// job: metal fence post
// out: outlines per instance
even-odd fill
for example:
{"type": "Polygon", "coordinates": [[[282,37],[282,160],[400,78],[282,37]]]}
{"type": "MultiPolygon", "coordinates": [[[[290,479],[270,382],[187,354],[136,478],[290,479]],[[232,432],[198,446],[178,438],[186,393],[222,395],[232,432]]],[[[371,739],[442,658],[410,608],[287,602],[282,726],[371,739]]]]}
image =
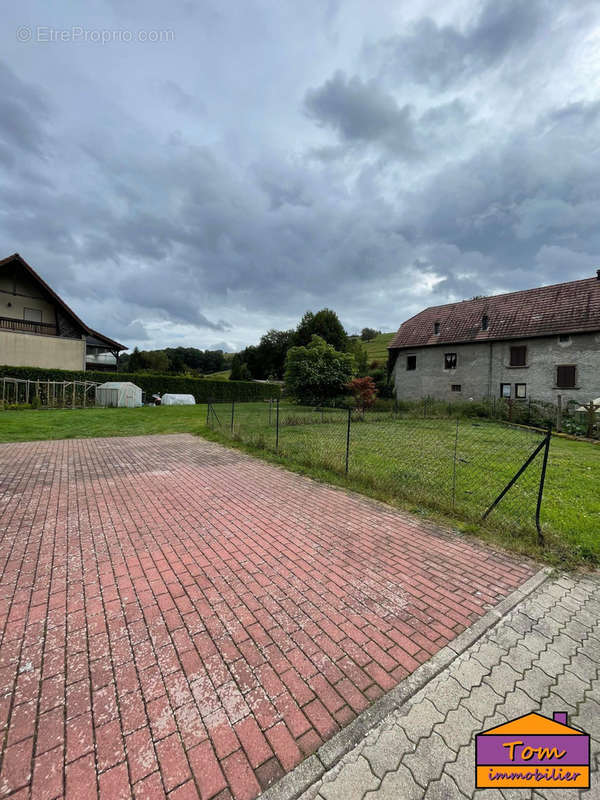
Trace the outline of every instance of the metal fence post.
{"type": "Polygon", "coordinates": [[[236,400],[232,399],[231,414],[231,434],[233,434],[234,428],[234,415],[235,401],[236,400]]]}
{"type": "Polygon", "coordinates": [[[352,409],[348,407],[347,427],[346,444],[345,467],[345,473],[348,474],[349,466],[349,456],[350,440],[351,418],[352,409]]]}
{"type": "Polygon", "coordinates": [[[457,448],[459,429],[459,419],[457,416],[456,423],[455,440],[454,444],[453,463],[453,472],[452,495],[452,508],[455,509],[456,489],[456,481],[457,459],[457,448]]]}
{"type": "Polygon", "coordinates": [[[207,400],[207,413],[206,424],[208,428],[210,424],[210,400],[207,400]]]}
{"type": "Polygon", "coordinates": [[[277,398],[276,401],[276,441],[275,448],[276,452],[278,452],[279,440],[279,398],[277,398]]]}
{"type": "Polygon", "coordinates": [[[552,433],[552,424],[549,422],[545,443],[543,459],[536,510],[536,527],[538,535],[538,545],[543,546],[544,542],[544,538],[541,527],[540,518],[541,508],[546,475],[549,451],[552,433]]]}

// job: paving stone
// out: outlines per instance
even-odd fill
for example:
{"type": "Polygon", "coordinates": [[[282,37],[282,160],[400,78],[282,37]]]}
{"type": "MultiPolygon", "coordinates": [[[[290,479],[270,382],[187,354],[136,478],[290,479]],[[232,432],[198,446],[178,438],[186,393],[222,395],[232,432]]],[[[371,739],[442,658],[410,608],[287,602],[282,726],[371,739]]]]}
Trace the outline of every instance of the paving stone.
{"type": "Polygon", "coordinates": [[[586,696],[585,702],[578,708],[578,713],[569,720],[574,726],[585,730],[591,736],[600,742],[600,703],[586,696]]]}
{"type": "Polygon", "coordinates": [[[488,671],[485,667],[473,658],[469,658],[456,663],[452,664],[450,668],[450,676],[455,678],[464,689],[470,690],[475,686],[479,685],[488,671]]]}
{"type": "Polygon", "coordinates": [[[425,788],[433,780],[441,777],[445,764],[454,759],[456,754],[447,746],[441,736],[434,732],[430,737],[421,740],[416,750],[407,754],[403,759],[402,763],[407,766],[418,783],[425,788]]]}
{"type": "Polygon", "coordinates": [[[441,714],[445,715],[449,711],[457,708],[463,698],[468,696],[469,690],[464,688],[454,677],[447,675],[443,680],[438,682],[432,692],[430,699],[441,714]]]}
{"type": "Polygon", "coordinates": [[[552,687],[552,692],[560,697],[571,705],[575,706],[583,700],[586,689],[589,688],[587,683],[571,671],[567,671],[560,676],[555,686],[552,687]]]}
{"type": "Polygon", "coordinates": [[[535,629],[522,639],[521,645],[531,651],[536,656],[537,656],[548,647],[552,640],[552,636],[546,636],[541,633],[539,629],[535,629]]]}
{"type": "Polygon", "coordinates": [[[522,674],[531,667],[536,655],[519,643],[509,651],[509,652],[503,659],[504,662],[509,664],[513,669],[522,674]]]}
{"type": "Polygon", "coordinates": [[[488,684],[484,683],[479,687],[474,688],[468,697],[463,700],[461,705],[469,711],[473,717],[481,722],[488,716],[493,713],[495,709],[503,700],[503,695],[496,693],[488,684]]]}
{"type": "Polygon", "coordinates": [[[559,605],[552,608],[548,613],[548,617],[564,625],[571,619],[572,615],[571,611],[559,605]]]}
{"type": "Polygon", "coordinates": [[[337,775],[334,781],[327,783],[323,783],[320,789],[320,795],[327,800],[362,800],[366,792],[377,788],[380,780],[372,774],[368,761],[361,755],[354,763],[350,762],[343,767],[337,775]]]}
{"type": "Polygon", "coordinates": [[[539,701],[549,688],[554,683],[555,678],[550,676],[544,671],[537,666],[533,666],[526,671],[523,678],[517,682],[516,686],[523,691],[534,701],[539,701]]]}
{"type": "Polygon", "coordinates": [[[424,800],[452,800],[452,798],[458,798],[465,797],[451,777],[444,773],[439,780],[429,784],[424,796],[424,800]]]}
{"type": "Polygon", "coordinates": [[[497,644],[488,641],[484,641],[473,657],[489,670],[495,665],[499,664],[503,656],[507,654],[509,648],[504,648],[497,644]]]}
{"type": "Polygon", "coordinates": [[[470,798],[474,795],[475,788],[474,749],[472,744],[461,747],[455,761],[446,763],[444,770],[455,782],[463,794],[470,798]]]}
{"type": "Polygon", "coordinates": [[[547,696],[543,698],[539,707],[538,712],[545,716],[552,718],[553,713],[558,710],[567,712],[570,720],[577,712],[577,707],[569,704],[559,696],[555,694],[551,691],[547,696]]]}
{"type": "Polygon", "coordinates": [[[509,719],[511,719],[531,712],[537,710],[538,704],[516,686],[515,690],[507,695],[504,702],[499,706],[497,710],[509,719]]]}
{"type": "Polygon", "coordinates": [[[422,800],[423,794],[423,788],[416,783],[409,770],[401,764],[398,770],[387,774],[376,792],[369,792],[364,795],[364,800],[406,800],[422,800]]]}
{"type": "Polygon", "coordinates": [[[443,720],[443,715],[438,711],[430,700],[426,699],[417,705],[411,706],[406,716],[400,718],[398,723],[410,740],[415,743],[421,738],[430,735],[435,724],[443,720]]]}
{"type": "Polygon", "coordinates": [[[579,643],[583,642],[587,637],[589,632],[589,628],[581,623],[577,618],[573,618],[564,626],[563,632],[579,643]]]}
{"type": "Polygon", "coordinates": [[[579,651],[575,657],[565,667],[565,671],[569,671],[575,673],[579,678],[583,679],[586,683],[590,683],[598,678],[598,671],[600,667],[600,663],[594,661],[581,651],[579,651]]]}
{"type": "Polygon", "coordinates": [[[483,682],[491,686],[494,691],[503,696],[507,694],[513,690],[517,681],[523,676],[518,672],[507,662],[503,661],[498,665],[492,668],[491,672],[483,678],[483,682]]]}
{"type": "Polygon", "coordinates": [[[560,673],[563,672],[566,666],[570,661],[570,656],[564,656],[556,650],[550,648],[539,655],[539,659],[533,661],[533,665],[543,670],[551,679],[555,680],[560,673]]]}
{"type": "Polygon", "coordinates": [[[535,620],[530,619],[527,615],[519,611],[511,613],[508,625],[522,635],[529,633],[533,628],[535,624],[535,620]]]}
{"type": "Polygon", "coordinates": [[[479,730],[481,725],[481,721],[474,717],[468,709],[461,705],[458,709],[449,712],[444,722],[438,725],[434,728],[435,732],[442,736],[446,744],[455,751],[457,751],[471,740],[474,732],[479,730]]]}
{"type": "Polygon", "coordinates": [[[513,647],[521,640],[523,635],[508,625],[501,624],[490,633],[490,641],[496,643],[507,651],[513,647]]]}
{"type": "Polygon", "coordinates": [[[378,778],[383,778],[386,773],[397,769],[402,759],[406,753],[414,749],[414,745],[408,738],[402,728],[396,726],[393,730],[383,731],[375,743],[362,749],[362,754],[369,762],[372,771],[378,778]]]}

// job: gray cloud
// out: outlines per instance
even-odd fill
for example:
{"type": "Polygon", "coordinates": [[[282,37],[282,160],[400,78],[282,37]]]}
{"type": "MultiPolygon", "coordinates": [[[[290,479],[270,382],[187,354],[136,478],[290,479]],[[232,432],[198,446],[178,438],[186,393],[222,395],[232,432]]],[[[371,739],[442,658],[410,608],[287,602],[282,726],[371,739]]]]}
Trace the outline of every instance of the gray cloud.
{"type": "Polygon", "coordinates": [[[525,3],[520,0],[488,0],[483,4],[473,3],[468,5],[474,10],[470,21],[464,29],[454,25],[441,25],[429,17],[422,18],[414,22],[409,32],[390,37],[376,45],[377,55],[381,60],[382,71],[391,73],[399,82],[413,81],[441,91],[452,84],[469,78],[497,65],[504,59],[519,51],[544,28],[549,25],[558,7],[557,0],[529,0],[525,3]]]}
{"type": "MultiPolygon", "coordinates": [[[[127,26],[175,28],[176,42],[164,47],[28,47],[6,40],[6,66],[0,68],[0,136],[0,255],[19,250],[92,326],[130,345],[163,346],[171,344],[240,347],[257,340],[270,327],[290,328],[307,308],[334,307],[352,330],[368,325],[390,330],[427,304],[586,276],[600,260],[597,144],[600,124],[600,94],[592,34],[600,24],[600,9],[587,2],[482,3],[466,0],[434,19],[422,0],[399,23],[382,0],[366,13],[361,5],[332,3],[320,12],[249,3],[240,17],[218,7],[203,10],[136,1],[127,7],[127,26]],[[364,58],[363,36],[368,34],[370,58],[364,58]]],[[[64,18],[83,25],[85,7],[74,20],[67,4],[58,0],[64,18]]],[[[104,26],[117,25],[108,4],[104,26]]],[[[32,0],[39,17],[47,13],[40,0],[32,0]]]]}
{"type": "Polygon", "coordinates": [[[348,78],[341,72],[338,72],[321,87],[307,91],[305,99],[305,108],[310,117],[320,124],[329,126],[338,132],[341,138],[348,142],[365,142],[380,141],[398,153],[407,156],[416,154],[416,148],[411,106],[407,105],[400,108],[392,96],[381,91],[374,82],[363,83],[359,77],[348,78]]]}

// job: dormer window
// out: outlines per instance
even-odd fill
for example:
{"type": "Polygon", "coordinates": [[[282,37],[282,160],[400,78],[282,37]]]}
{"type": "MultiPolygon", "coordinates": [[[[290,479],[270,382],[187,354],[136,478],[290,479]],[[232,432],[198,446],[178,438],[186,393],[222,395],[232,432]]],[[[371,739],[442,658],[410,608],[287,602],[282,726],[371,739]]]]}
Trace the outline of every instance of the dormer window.
{"type": "Polygon", "coordinates": [[[481,325],[481,329],[484,331],[488,330],[489,326],[489,319],[487,314],[484,314],[482,318],[481,325]]]}
{"type": "Polygon", "coordinates": [[[440,324],[437,320],[434,324],[434,335],[439,335],[440,333],[440,324]]]}

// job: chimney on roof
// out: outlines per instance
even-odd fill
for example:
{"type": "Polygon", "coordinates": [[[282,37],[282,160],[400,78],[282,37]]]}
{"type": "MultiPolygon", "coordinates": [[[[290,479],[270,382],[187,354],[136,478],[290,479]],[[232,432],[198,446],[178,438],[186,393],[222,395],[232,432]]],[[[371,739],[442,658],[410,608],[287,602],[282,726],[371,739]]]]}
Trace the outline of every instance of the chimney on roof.
{"type": "Polygon", "coordinates": [[[567,725],[567,719],[568,717],[567,712],[554,712],[553,715],[553,720],[558,723],[565,725],[567,725]]]}

